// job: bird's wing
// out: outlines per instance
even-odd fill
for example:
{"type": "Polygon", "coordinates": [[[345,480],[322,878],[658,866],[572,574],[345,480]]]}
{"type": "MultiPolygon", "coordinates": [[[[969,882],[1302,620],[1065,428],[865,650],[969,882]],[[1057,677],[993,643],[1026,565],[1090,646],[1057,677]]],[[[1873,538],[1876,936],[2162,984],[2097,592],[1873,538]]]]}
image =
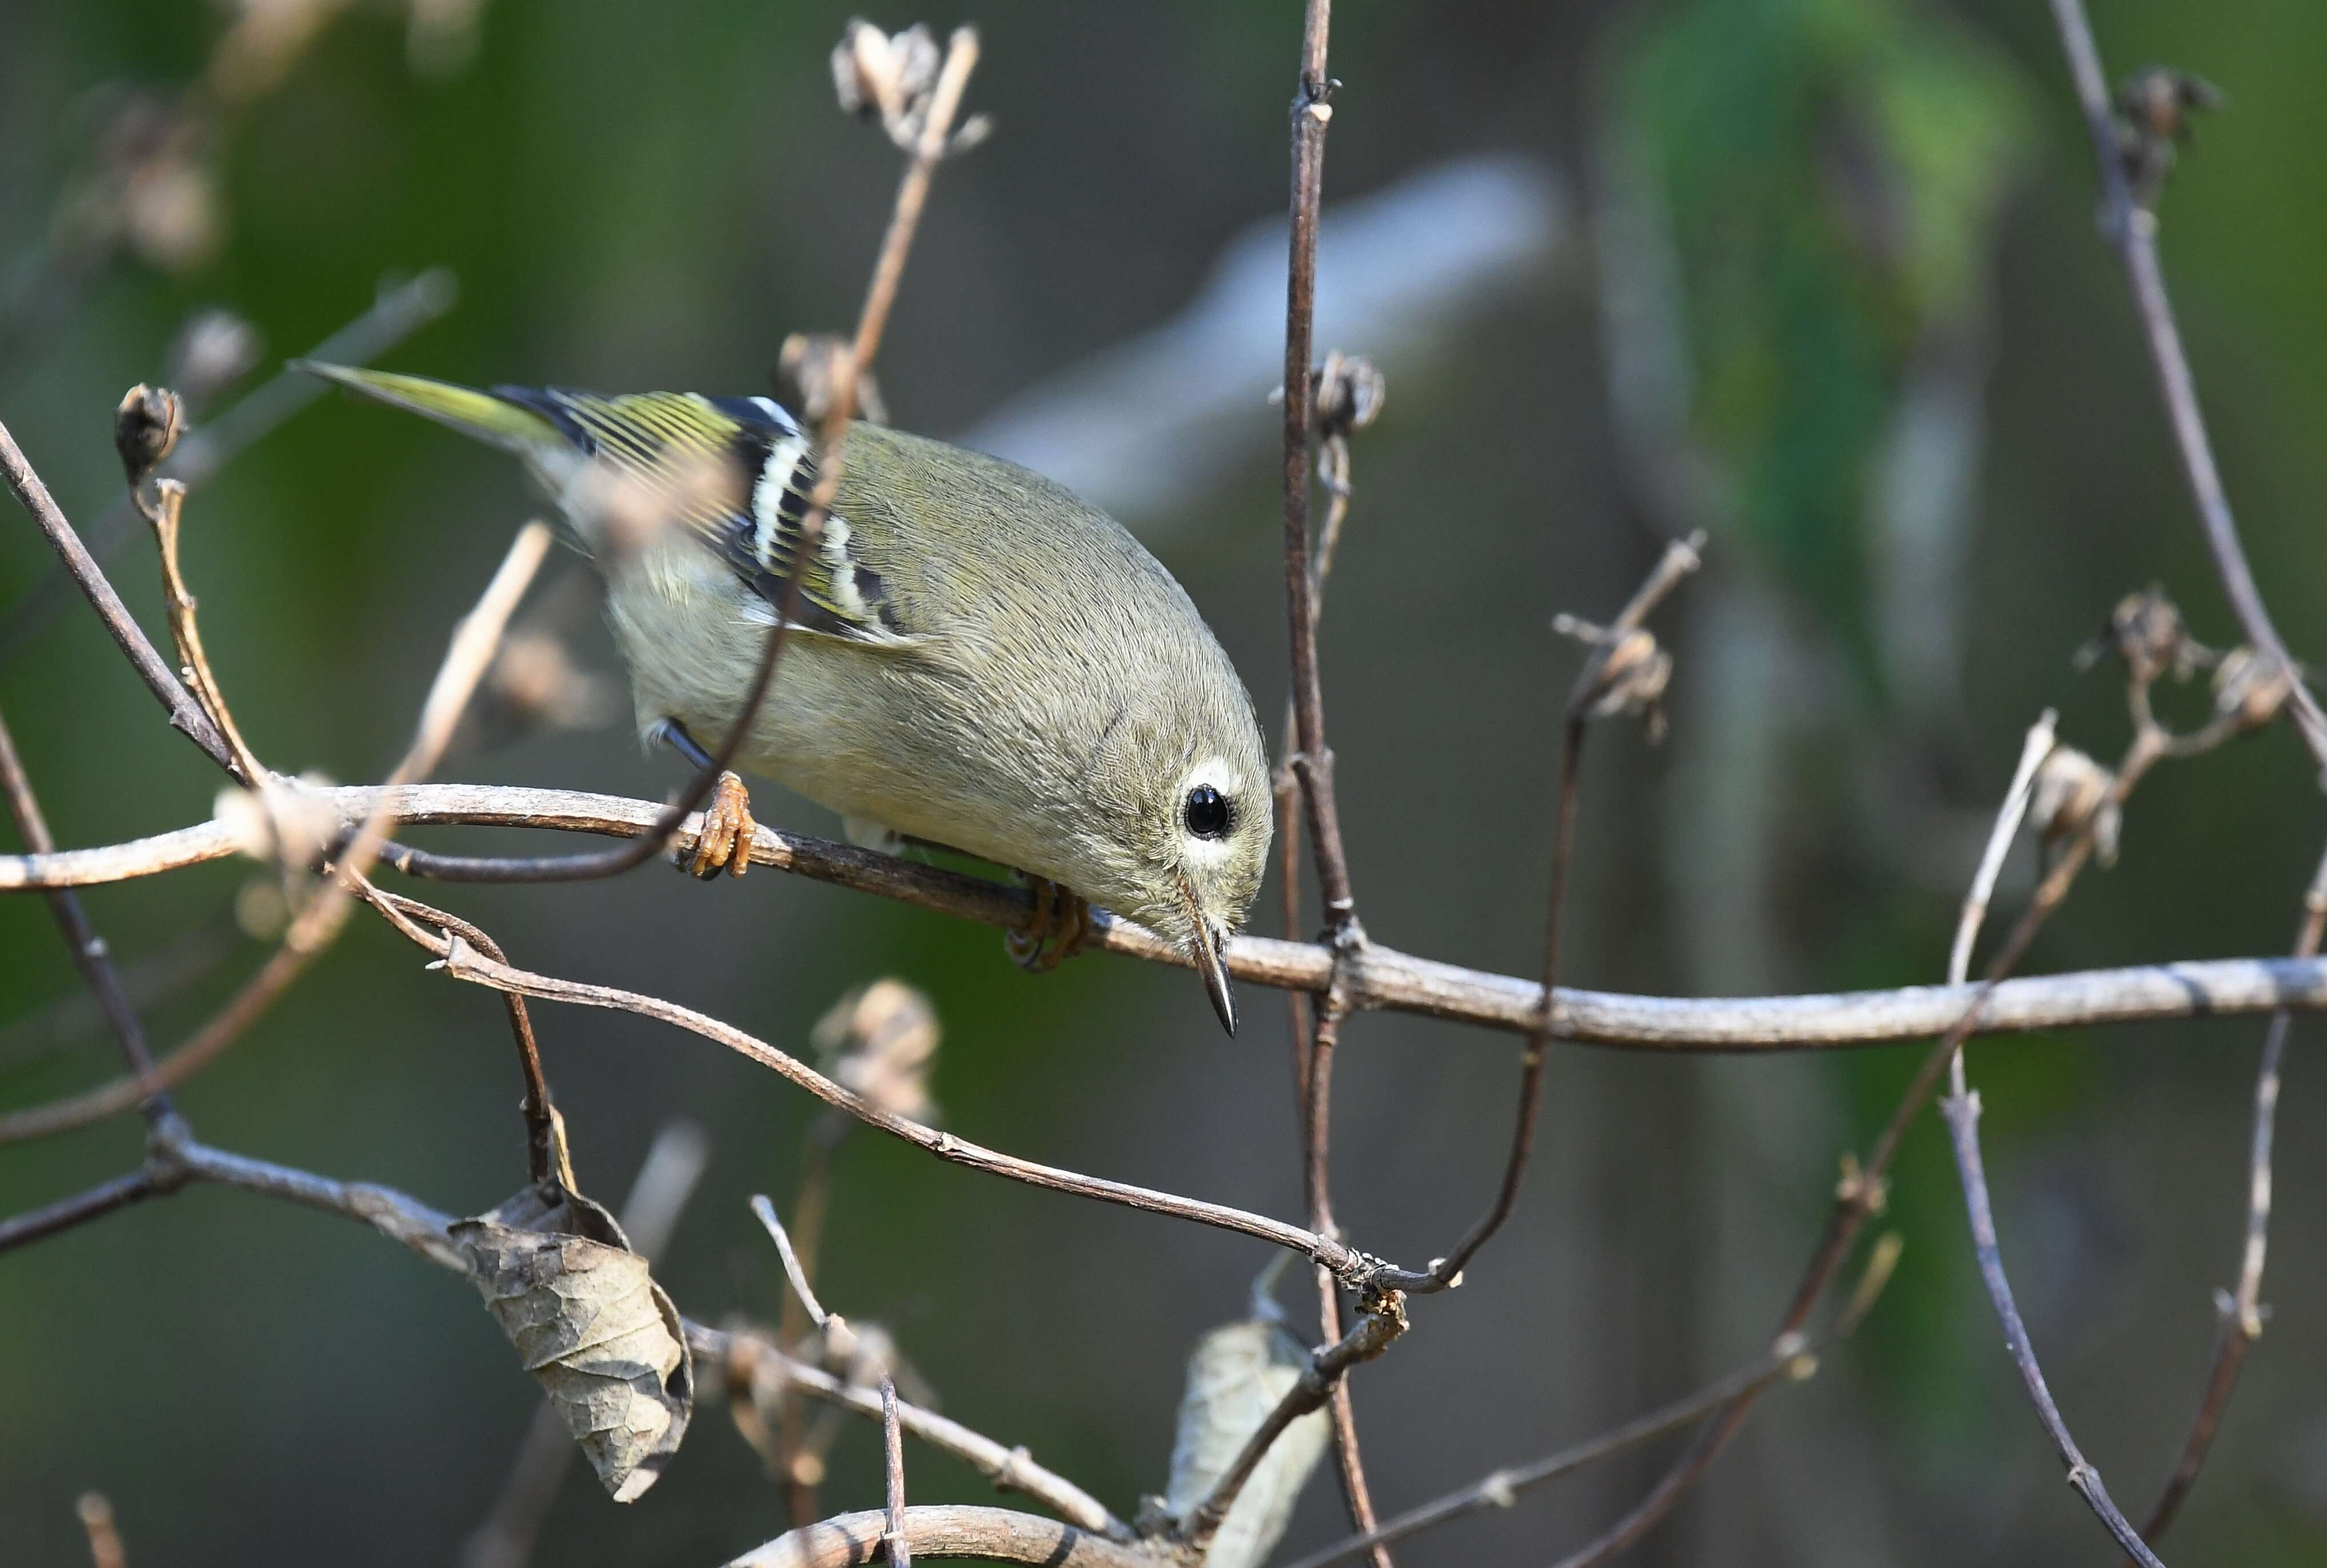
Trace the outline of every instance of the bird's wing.
{"type": "MultiPolygon", "coordinates": [[[[495,387],[492,396],[545,416],[577,449],[604,466],[613,479],[636,482],[661,517],[687,525],[772,610],[783,598],[785,579],[800,555],[801,523],[818,473],[806,432],[780,405],[765,397],[709,397],[680,392],[606,396],[569,390],[495,387]]],[[[827,518],[814,553],[800,564],[799,627],[857,642],[892,645],[909,640],[900,628],[896,609],[881,574],[856,558],[847,519],[836,512],[827,518]]]]}

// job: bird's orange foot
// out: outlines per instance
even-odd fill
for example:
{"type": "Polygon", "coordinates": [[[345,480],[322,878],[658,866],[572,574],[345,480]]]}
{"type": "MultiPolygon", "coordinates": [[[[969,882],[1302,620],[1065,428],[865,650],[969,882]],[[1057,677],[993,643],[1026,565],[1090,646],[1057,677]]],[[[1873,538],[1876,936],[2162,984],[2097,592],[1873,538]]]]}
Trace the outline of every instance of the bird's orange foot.
{"type": "Polygon", "coordinates": [[[1090,907],[1083,898],[1060,884],[1042,878],[1022,876],[1033,892],[1033,907],[1025,924],[1005,934],[1005,947],[1013,961],[1030,973],[1048,973],[1079,951],[1093,929],[1090,907]]]}
{"type": "Polygon", "coordinates": [[[750,813],[748,791],[734,771],[724,771],[718,779],[705,809],[702,827],[687,868],[698,879],[714,879],[724,869],[735,878],[743,876],[750,864],[749,853],[755,825],[750,813]]]}

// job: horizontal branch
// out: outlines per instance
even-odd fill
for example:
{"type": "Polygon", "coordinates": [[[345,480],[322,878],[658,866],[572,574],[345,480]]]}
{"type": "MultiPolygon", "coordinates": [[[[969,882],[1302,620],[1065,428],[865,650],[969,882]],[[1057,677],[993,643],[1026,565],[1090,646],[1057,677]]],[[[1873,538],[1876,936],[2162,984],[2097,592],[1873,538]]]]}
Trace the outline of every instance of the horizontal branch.
{"type": "MultiPolygon", "coordinates": [[[[1933,985],[1874,992],[1689,1000],[1562,989],[1554,1014],[1556,1035],[1590,1043],[1640,1049],[1725,1051],[1817,1049],[1915,1041],[1946,1032],[1964,1016],[1977,987],[1933,985]]],[[[2124,1022],[2327,1008],[2327,960],[2237,958],[2136,966],[2008,980],[1997,985],[1979,1017],[1976,1033],[2011,1033],[2124,1022]]],[[[1028,890],[762,825],[752,838],[752,862],[1001,929],[1023,927],[1033,907],[1028,890]]],[[[1532,981],[1461,967],[1370,944],[1343,959],[1350,1003],[1524,1033],[1539,1022],[1542,987],[1532,981]]],[[[434,784],[404,788],[388,817],[399,826],[454,825],[514,826],[631,836],[653,823],[660,807],[653,802],[602,794],[501,786],[434,784]]],[[[123,882],[233,855],[238,842],[224,825],[207,823],[120,845],[39,855],[0,855],[0,891],[123,882]]],[[[1333,954],[1325,947],[1243,936],[1229,944],[1228,966],[1238,980],[1322,994],[1332,982],[1333,954]]],[[[1087,947],[1185,967],[1184,955],[1136,923],[1099,914],[1087,947]]],[[[381,803],[381,789],[352,786],[307,791],[350,831],[381,803]]],[[[701,819],[688,818],[672,841],[675,854],[690,854],[701,819]]]]}
{"type": "MultiPolygon", "coordinates": [[[[983,1560],[1029,1564],[1038,1568],[1166,1568],[1175,1560],[1160,1548],[1120,1545],[1067,1524],[995,1507],[941,1505],[911,1507],[902,1510],[906,1543],[913,1557],[983,1560]]],[[[884,1511],[874,1509],[835,1517],[788,1533],[733,1561],[727,1568],[853,1568],[883,1558],[884,1511]]]]}

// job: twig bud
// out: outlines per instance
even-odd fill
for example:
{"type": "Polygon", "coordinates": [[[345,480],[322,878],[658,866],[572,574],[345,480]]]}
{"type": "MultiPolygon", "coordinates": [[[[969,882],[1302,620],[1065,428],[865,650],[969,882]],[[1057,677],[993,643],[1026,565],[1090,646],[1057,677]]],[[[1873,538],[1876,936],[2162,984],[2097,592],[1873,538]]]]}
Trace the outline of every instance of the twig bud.
{"type": "Polygon", "coordinates": [[[2091,821],[2096,855],[2104,866],[2115,864],[2121,823],[2121,807],[2107,801],[2115,776],[2081,751],[2064,745],[2056,747],[2036,770],[2028,817],[2038,828],[2047,850],[2055,855],[2091,821]]]}
{"type": "Polygon", "coordinates": [[[2235,722],[2240,728],[2258,728],[2274,719],[2290,696],[2294,687],[2293,674],[2283,661],[2243,645],[2222,655],[2216,667],[2212,683],[2215,711],[2222,719],[2235,722]]]}
{"type": "Polygon", "coordinates": [[[134,490],[173,449],[183,429],[183,405],[177,394],[166,388],[140,384],[127,391],[117,410],[115,442],[128,482],[134,490]]]}

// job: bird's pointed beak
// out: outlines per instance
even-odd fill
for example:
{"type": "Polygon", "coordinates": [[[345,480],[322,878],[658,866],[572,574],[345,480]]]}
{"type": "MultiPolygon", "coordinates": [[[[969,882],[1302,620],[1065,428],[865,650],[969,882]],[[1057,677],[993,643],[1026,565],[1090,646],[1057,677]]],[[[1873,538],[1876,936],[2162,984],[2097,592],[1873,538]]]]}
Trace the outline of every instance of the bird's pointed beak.
{"type": "Polygon", "coordinates": [[[1192,890],[1186,891],[1195,934],[1193,958],[1213,1006],[1227,1033],[1233,1038],[1237,1031],[1234,1000],[1224,957],[1225,938],[1205,917],[1192,890]]]}

